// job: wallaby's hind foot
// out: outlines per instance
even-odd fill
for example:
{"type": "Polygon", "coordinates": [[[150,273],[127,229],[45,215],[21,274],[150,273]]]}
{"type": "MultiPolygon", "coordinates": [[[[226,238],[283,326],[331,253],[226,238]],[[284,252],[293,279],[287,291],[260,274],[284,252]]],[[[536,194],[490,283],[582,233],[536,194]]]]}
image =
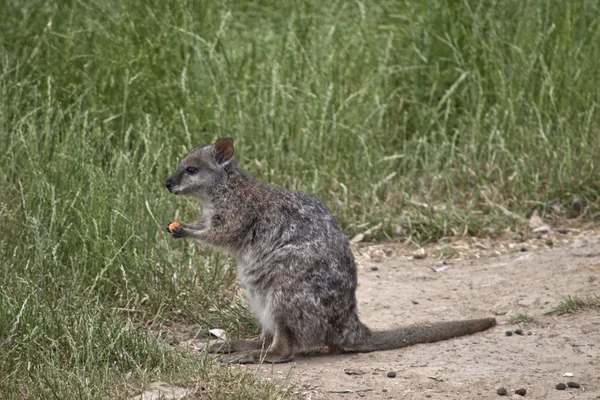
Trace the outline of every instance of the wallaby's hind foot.
{"type": "Polygon", "coordinates": [[[294,339],[292,334],[286,329],[282,329],[277,331],[270,346],[265,350],[256,350],[248,352],[244,354],[229,354],[219,359],[219,362],[244,364],[257,363],[284,363],[292,361],[294,358],[295,353],[294,348],[294,339]]]}
{"type": "Polygon", "coordinates": [[[242,351],[259,350],[268,348],[271,342],[271,340],[260,338],[258,339],[235,339],[224,342],[219,342],[211,344],[206,344],[204,348],[200,349],[201,351],[205,349],[208,353],[215,354],[222,354],[240,352],[242,351]]]}
{"type": "Polygon", "coordinates": [[[252,352],[233,353],[222,356],[217,360],[221,363],[236,364],[240,364],[277,363],[285,363],[293,361],[294,357],[293,355],[283,355],[279,353],[271,351],[264,352],[258,351],[250,351],[252,352]]]}

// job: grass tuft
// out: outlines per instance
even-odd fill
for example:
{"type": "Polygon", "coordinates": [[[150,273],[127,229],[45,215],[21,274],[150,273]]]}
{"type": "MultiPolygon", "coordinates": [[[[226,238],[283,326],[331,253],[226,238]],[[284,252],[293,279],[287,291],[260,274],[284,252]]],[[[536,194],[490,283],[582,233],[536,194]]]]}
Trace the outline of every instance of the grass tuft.
{"type": "Polygon", "coordinates": [[[582,297],[578,296],[571,296],[569,295],[562,300],[557,306],[553,307],[549,313],[554,314],[561,315],[585,310],[594,309],[600,309],[600,296],[595,295],[593,296],[582,297]]]}
{"type": "Polygon", "coordinates": [[[508,321],[512,324],[524,324],[533,322],[534,319],[530,315],[522,313],[517,313],[519,314],[511,315],[508,321]]]}

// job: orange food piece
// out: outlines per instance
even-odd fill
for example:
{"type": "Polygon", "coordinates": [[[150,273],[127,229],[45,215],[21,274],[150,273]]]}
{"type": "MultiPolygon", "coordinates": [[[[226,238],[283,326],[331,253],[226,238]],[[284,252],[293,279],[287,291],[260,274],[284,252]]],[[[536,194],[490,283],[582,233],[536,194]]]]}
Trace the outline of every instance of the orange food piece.
{"type": "Polygon", "coordinates": [[[169,231],[172,232],[172,230],[176,227],[180,225],[180,223],[178,222],[172,222],[169,226],[169,231]]]}

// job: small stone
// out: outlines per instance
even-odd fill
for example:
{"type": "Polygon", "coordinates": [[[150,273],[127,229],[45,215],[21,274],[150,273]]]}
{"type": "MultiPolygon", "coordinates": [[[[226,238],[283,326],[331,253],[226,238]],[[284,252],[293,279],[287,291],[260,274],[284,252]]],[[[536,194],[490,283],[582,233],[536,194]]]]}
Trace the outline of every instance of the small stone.
{"type": "Polygon", "coordinates": [[[518,335],[523,335],[523,331],[521,329],[517,329],[513,332],[518,335]]]}
{"type": "Polygon", "coordinates": [[[362,375],[366,373],[362,370],[358,368],[346,368],[345,370],[344,368],[344,373],[348,375],[362,375]]]}
{"type": "Polygon", "coordinates": [[[364,238],[366,236],[362,233],[360,233],[356,235],[351,239],[350,240],[351,243],[357,243],[361,242],[364,238]]]}
{"type": "Polygon", "coordinates": [[[531,229],[534,229],[543,225],[544,224],[542,219],[538,214],[538,210],[534,209],[532,213],[528,224],[531,229]]]}
{"type": "Polygon", "coordinates": [[[411,300],[412,304],[416,304],[415,305],[419,304],[419,302],[415,300],[411,300]]]}
{"type": "Polygon", "coordinates": [[[571,372],[568,372],[562,375],[565,377],[572,377],[575,375],[571,372]]]}
{"type": "Polygon", "coordinates": [[[529,307],[536,303],[538,299],[539,298],[532,296],[528,296],[530,297],[525,297],[521,299],[516,303],[519,305],[525,307],[529,307]]]}
{"type": "Polygon", "coordinates": [[[526,392],[526,389],[522,388],[515,390],[515,394],[517,394],[521,396],[525,396],[526,392]]]}
{"type": "Polygon", "coordinates": [[[524,247],[523,247],[519,250],[522,252],[527,252],[527,249],[524,247]]]}
{"type": "Polygon", "coordinates": [[[383,392],[388,392],[388,389],[387,388],[383,388],[382,391],[383,392]]]}
{"type": "Polygon", "coordinates": [[[404,236],[406,235],[406,231],[405,230],[402,226],[396,224],[394,225],[393,226],[393,232],[395,236],[404,236]]]}
{"type": "Polygon", "coordinates": [[[564,390],[566,389],[566,385],[564,383],[560,383],[556,385],[556,389],[559,390],[564,390]]]}
{"type": "Polygon", "coordinates": [[[426,250],[424,248],[420,248],[413,253],[413,257],[416,259],[425,259],[427,256],[426,250]]]}
{"type": "Polygon", "coordinates": [[[551,239],[547,239],[549,240],[545,240],[547,241],[545,242],[547,246],[552,247],[553,247],[553,241],[551,239]]]}
{"type": "Polygon", "coordinates": [[[556,203],[553,203],[550,207],[553,212],[557,214],[562,214],[563,212],[563,210],[560,204],[556,203]]]}
{"type": "Polygon", "coordinates": [[[371,271],[378,271],[378,267],[376,266],[371,266],[371,271]]]}
{"type": "Polygon", "coordinates": [[[384,248],[383,251],[385,255],[389,257],[390,256],[394,253],[393,252],[392,250],[388,248],[384,248]]]}
{"type": "Polygon", "coordinates": [[[580,384],[576,382],[570,381],[568,383],[567,381],[567,386],[571,388],[580,388],[580,384]]]}
{"type": "Polygon", "coordinates": [[[511,331],[506,331],[505,334],[507,336],[512,336],[513,332],[511,331]]]}
{"type": "Polygon", "coordinates": [[[387,377],[391,378],[395,378],[396,376],[396,372],[392,371],[388,371],[390,372],[387,372],[387,377]]]}
{"type": "Polygon", "coordinates": [[[497,389],[496,393],[501,396],[506,396],[507,394],[507,389],[506,389],[502,387],[498,389],[497,389]]]}
{"type": "Polygon", "coordinates": [[[571,206],[573,211],[577,214],[578,214],[581,212],[582,208],[582,201],[579,197],[575,197],[572,202],[571,206]]]}

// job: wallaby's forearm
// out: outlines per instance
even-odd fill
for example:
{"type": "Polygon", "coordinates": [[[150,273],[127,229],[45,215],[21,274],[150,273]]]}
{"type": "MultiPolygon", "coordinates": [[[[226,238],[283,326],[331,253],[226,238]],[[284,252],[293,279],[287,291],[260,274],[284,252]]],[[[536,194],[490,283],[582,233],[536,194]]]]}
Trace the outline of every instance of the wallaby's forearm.
{"type": "Polygon", "coordinates": [[[170,231],[174,238],[187,238],[199,240],[205,243],[216,246],[225,246],[231,235],[231,230],[228,224],[221,225],[217,227],[212,226],[208,223],[201,221],[195,224],[190,224],[180,223],[180,225],[173,228],[170,231]]]}

